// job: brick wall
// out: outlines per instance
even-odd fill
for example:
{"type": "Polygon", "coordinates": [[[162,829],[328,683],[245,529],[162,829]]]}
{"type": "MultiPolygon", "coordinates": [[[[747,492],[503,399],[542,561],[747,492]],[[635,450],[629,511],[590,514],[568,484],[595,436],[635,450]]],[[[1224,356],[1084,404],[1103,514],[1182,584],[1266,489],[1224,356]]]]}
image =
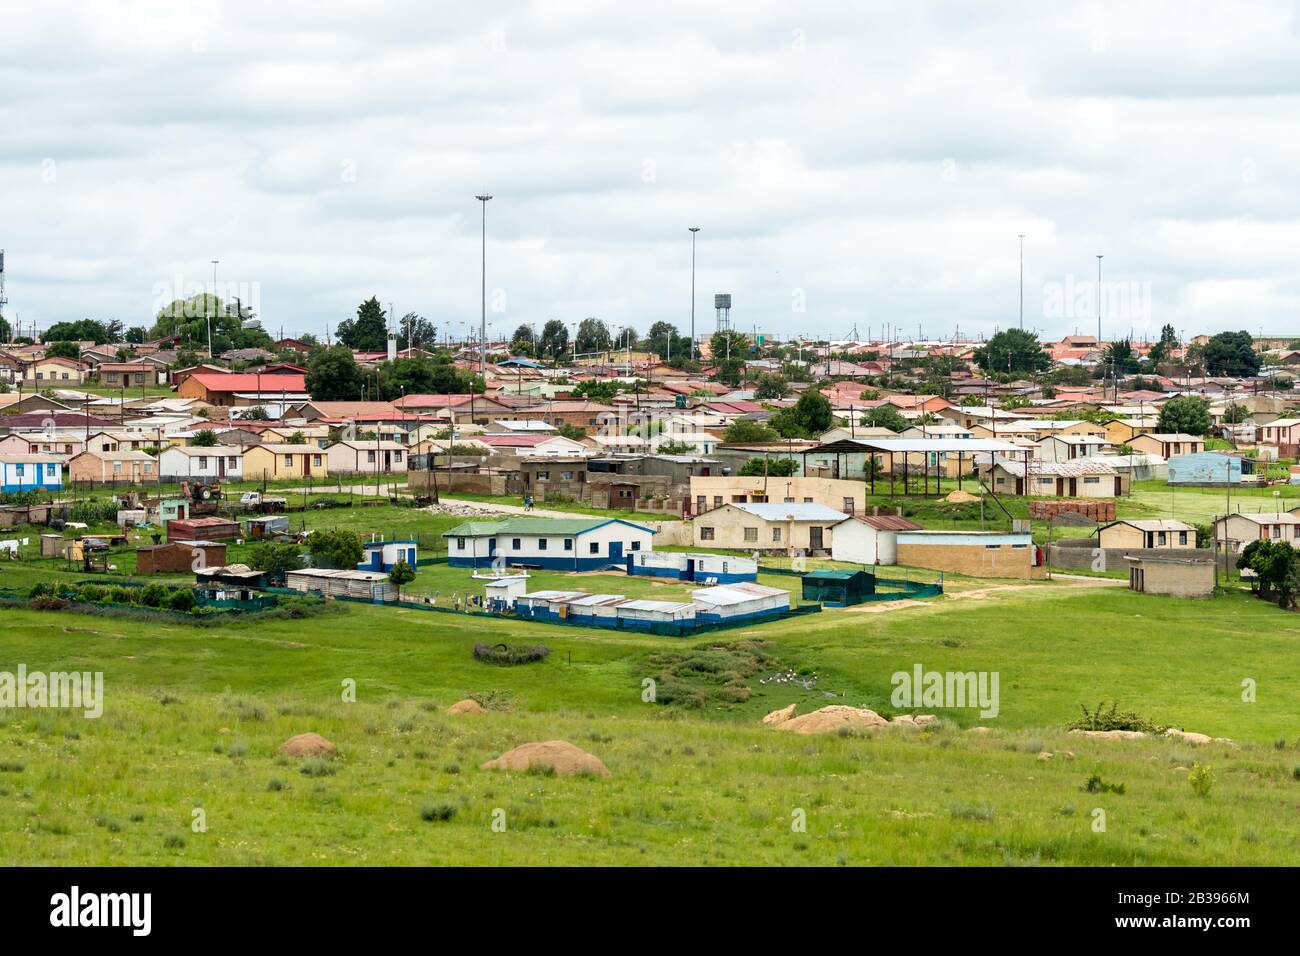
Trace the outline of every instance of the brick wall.
{"type": "Polygon", "coordinates": [[[980,577],[1042,578],[1046,575],[1045,567],[1032,567],[1033,547],[1017,549],[1008,544],[997,547],[988,547],[982,544],[907,544],[900,541],[897,551],[897,563],[904,566],[929,569],[980,577]]]}

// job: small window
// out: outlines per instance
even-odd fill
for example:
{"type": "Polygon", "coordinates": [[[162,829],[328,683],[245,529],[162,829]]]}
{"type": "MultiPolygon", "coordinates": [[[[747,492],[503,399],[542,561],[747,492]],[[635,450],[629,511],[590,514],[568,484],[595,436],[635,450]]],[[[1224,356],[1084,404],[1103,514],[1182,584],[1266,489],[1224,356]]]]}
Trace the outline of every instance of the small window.
{"type": "Polygon", "coordinates": [[[744,527],[744,542],[757,542],[758,538],[758,531],[757,527],[744,527]]]}
{"type": "Polygon", "coordinates": [[[511,546],[513,550],[517,551],[521,549],[521,538],[513,538],[511,546]]]}
{"type": "MultiPolygon", "coordinates": [[[[1179,531],[1179,545],[1185,545],[1188,543],[1188,533],[1185,531],[1179,531]]],[[[1300,535],[1300,524],[1294,527],[1299,537],[1300,535]]]]}
{"type": "Polygon", "coordinates": [[[630,543],[630,551],[639,551],[641,547],[641,541],[634,541],[630,543]]]}
{"type": "Polygon", "coordinates": [[[198,467],[201,469],[206,469],[208,466],[208,460],[206,456],[200,456],[198,459],[198,467]]]}
{"type": "Polygon", "coordinates": [[[458,537],[456,540],[458,550],[464,550],[466,547],[466,539],[463,537],[458,537]]]}
{"type": "Polygon", "coordinates": [[[548,549],[548,539],[543,537],[538,539],[538,551],[544,551],[548,549]]]}
{"type": "Polygon", "coordinates": [[[713,499],[715,508],[720,507],[723,503],[723,497],[719,495],[715,495],[713,499]]]}
{"type": "MultiPolygon", "coordinates": [[[[376,453],[372,450],[367,450],[367,463],[374,463],[376,460],[376,453]]],[[[288,456],[285,457],[288,458],[288,456]]]]}
{"type": "Polygon", "coordinates": [[[782,536],[782,529],[778,528],[773,528],[773,532],[772,537],[773,543],[781,544],[782,536]]]}
{"type": "Polygon", "coordinates": [[[1157,542],[1158,546],[1164,546],[1168,543],[1167,540],[1167,533],[1162,531],[1158,533],[1157,538],[1157,542]]]}
{"type": "Polygon", "coordinates": [[[714,540],[715,536],[715,529],[712,527],[701,527],[700,532],[701,540],[714,540]]]}
{"type": "Polygon", "coordinates": [[[312,456],[312,464],[315,466],[320,466],[322,463],[322,456],[318,454],[312,456]]]}
{"type": "Polygon", "coordinates": [[[284,464],[286,468],[291,468],[293,465],[293,457],[290,453],[283,456],[284,460],[284,464]]]}
{"type": "Polygon", "coordinates": [[[811,497],[804,497],[803,499],[803,503],[813,503],[814,499],[811,497]]]}
{"type": "Polygon", "coordinates": [[[572,539],[565,539],[564,544],[564,551],[572,551],[574,543],[572,539]]]}
{"type": "Polygon", "coordinates": [[[589,546],[589,553],[594,554],[599,554],[600,550],[599,542],[592,542],[589,546]]]}

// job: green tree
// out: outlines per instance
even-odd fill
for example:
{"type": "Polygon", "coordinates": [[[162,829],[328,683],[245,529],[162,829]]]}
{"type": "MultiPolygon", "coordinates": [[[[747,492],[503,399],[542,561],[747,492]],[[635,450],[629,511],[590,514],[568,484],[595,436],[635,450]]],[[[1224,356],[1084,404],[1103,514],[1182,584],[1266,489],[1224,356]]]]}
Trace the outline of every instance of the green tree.
{"type": "Polygon", "coordinates": [[[893,405],[883,404],[864,412],[860,423],[866,426],[886,428],[896,433],[904,430],[911,425],[893,405]]]}
{"type": "Polygon", "coordinates": [[[749,341],[743,334],[733,330],[722,330],[714,333],[710,340],[711,360],[718,369],[717,376],[718,380],[726,384],[737,385],[743,380],[744,362],[749,353],[749,341]]]}
{"type": "Polygon", "coordinates": [[[763,373],[758,378],[755,384],[754,395],[756,400],[781,399],[790,394],[789,384],[784,377],[770,373],[763,373]]]}
{"type": "Polygon", "coordinates": [[[782,438],[813,438],[828,430],[834,424],[833,412],[829,401],[817,389],[808,389],[800,397],[794,406],[777,412],[770,420],[770,424],[782,438]]]}
{"type": "Polygon", "coordinates": [[[663,455],[682,455],[693,454],[696,450],[696,446],[692,443],[670,439],[659,444],[656,449],[657,453],[663,455]]]}
{"type": "Polygon", "coordinates": [[[410,348],[431,349],[437,346],[437,331],[436,324],[412,312],[403,316],[399,321],[397,338],[399,348],[410,348]]]}
{"type": "Polygon", "coordinates": [[[385,313],[376,297],[372,296],[358,307],[356,320],[348,319],[340,323],[337,329],[337,337],[340,342],[352,349],[365,352],[384,352],[387,347],[387,327],[385,313]]]}
{"type": "Polygon", "coordinates": [[[1225,409],[1223,415],[1223,422],[1230,424],[1239,424],[1243,422],[1248,418],[1250,413],[1246,406],[1240,403],[1232,402],[1225,409]]]}
{"type": "Polygon", "coordinates": [[[540,336],[538,357],[548,357],[552,359],[556,359],[563,355],[568,349],[569,336],[567,327],[562,320],[552,319],[545,324],[540,336]]]}
{"type": "Polygon", "coordinates": [[[613,400],[619,392],[619,383],[607,380],[590,379],[579,383],[572,388],[572,395],[588,399],[592,401],[607,403],[613,400]]]}
{"type": "Polygon", "coordinates": [[[1050,365],[1050,358],[1042,349],[1037,337],[1029,332],[1017,328],[1002,331],[996,334],[983,346],[975,350],[975,362],[982,370],[992,373],[1030,374],[1047,369],[1050,365]]]}
{"type": "Polygon", "coordinates": [[[99,346],[117,340],[113,326],[120,330],[120,323],[105,323],[88,319],[78,321],[54,323],[44,332],[42,337],[45,342],[67,341],[77,342],[90,340],[99,346]]]}
{"type": "Polygon", "coordinates": [[[254,544],[250,550],[249,566],[254,570],[281,576],[286,572],[300,569],[302,565],[300,553],[301,547],[297,543],[265,541],[254,544]]]}
{"type": "Polygon", "coordinates": [[[345,345],[335,345],[316,352],[309,361],[305,384],[313,399],[322,401],[359,399],[362,393],[363,375],[350,349],[345,345]]]}
{"type": "Polygon", "coordinates": [[[794,475],[798,469],[798,464],[795,460],[788,458],[780,458],[770,459],[763,457],[756,456],[748,459],[737,472],[738,476],[753,477],[769,476],[774,477],[788,477],[794,475]]]}
{"type": "Polygon", "coordinates": [[[218,444],[215,432],[211,429],[202,429],[192,435],[189,444],[194,447],[214,447],[218,444]]]}
{"type": "Polygon", "coordinates": [[[575,338],[576,348],[579,353],[592,353],[608,351],[612,348],[612,339],[608,328],[602,320],[594,317],[590,317],[583,320],[580,324],[575,338]]]}
{"type": "Polygon", "coordinates": [[[1195,396],[1178,396],[1168,400],[1160,411],[1157,424],[1157,431],[1161,433],[1180,433],[1200,436],[1204,436],[1210,431],[1212,424],[1208,400],[1195,396]]]}
{"type": "Polygon", "coordinates": [[[399,560],[391,568],[387,579],[397,590],[397,599],[401,601],[401,588],[415,579],[415,572],[405,560],[399,560]]]}
{"type": "Polygon", "coordinates": [[[0,343],[8,343],[12,336],[12,328],[9,322],[0,314],[0,343]]]}
{"type": "Polygon", "coordinates": [[[316,565],[338,569],[353,569],[362,560],[363,548],[356,534],[343,530],[317,530],[306,537],[305,541],[307,549],[316,565]]]}
{"type": "Polygon", "coordinates": [[[781,436],[772,428],[764,422],[748,419],[737,419],[727,426],[724,433],[724,442],[738,444],[769,443],[778,441],[781,436]]]}
{"type": "Polygon", "coordinates": [[[76,342],[67,340],[54,341],[48,345],[46,352],[47,357],[60,357],[74,359],[79,359],[80,354],[80,350],[76,342]]]}
{"type": "Polygon", "coordinates": [[[1117,376],[1123,376],[1137,373],[1140,369],[1138,358],[1132,347],[1130,340],[1126,339],[1109,343],[1104,349],[1102,361],[1104,367],[1110,370],[1117,376]]]}
{"type": "Polygon", "coordinates": [[[1214,336],[1205,344],[1202,354],[1206,372],[1209,376],[1252,377],[1258,374],[1261,364],[1260,354],[1254,349],[1252,336],[1246,331],[1220,333],[1214,336]]]}
{"type": "Polygon", "coordinates": [[[574,441],[579,441],[586,437],[586,432],[579,426],[571,424],[563,424],[557,428],[557,434],[561,437],[567,438],[574,441]]]}
{"type": "Polygon", "coordinates": [[[534,340],[532,326],[522,323],[514,332],[511,342],[511,351],[516,354],[531,356],[536,355],[536,344],[534,340]]]}

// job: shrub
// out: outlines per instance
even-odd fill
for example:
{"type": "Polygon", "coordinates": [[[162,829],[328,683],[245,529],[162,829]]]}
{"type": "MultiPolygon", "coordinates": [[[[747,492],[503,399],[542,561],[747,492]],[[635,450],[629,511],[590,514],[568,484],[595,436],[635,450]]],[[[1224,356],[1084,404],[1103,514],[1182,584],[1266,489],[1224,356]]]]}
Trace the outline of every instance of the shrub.
{"type": "Polygon", "coordinates": [[[81,588],[77,596],[78,600],[90,603],[96,603],[104,600],[105,590],[102,586],[92,584],[88,584],[81,588]]]}
{"type": "Polygon", "coordinates": [[[1117,795],[1124,795],[1126,787],[1123,783],[1115,784],[1104,781],[1099,770],[1094,770],[1083,787],[1084,791],[1090,793],[1113,793],[1117,795]]]}
{"type": "Polygon", "coordinates": [[[444,822],[449,821],[456,815],[457,809],[453,804],[445,804],[426,805],[422,808],[420,813],[421,819],[427,822],[444,822]]]}
{"type": "Polygon", "coordinates": [[[511,666],[544,660],[550,653],[549,648],[541,644],[529,646],[512,646],[502,643],[494,646],[476,642],[473,649],[474,658],[482,662],[507,666],[511,666]]]}
{"type": "Polygon", "coordinates": [[[183,588],[177,590],[170,595],[167,600],[167,607],[174,611],[185,612],[191,611],[197,606],[197,601],[193,593],[190,589],[183,588]]]}
{"type": "Polygon", "coordinates": [[[1209,796],[1214,782],[1213,768],[1209,765],[1203,765],[1199,763],[1194,763],[1190,771],[1188,780],[1195,794],[1200,797],[1205,798],[1209,796]]]}
{"type": "Polygon", "coordinates": [[[1115,702],[1107,712],[1102,701],[1093,712],[1089,712],[1085,705],[1081,705],[1082,716],[1067,725],[1067,729],[1090,730],[1116,730],[1137,731],[1153,735],[1159,735],[1165,731],[1167,725],[1162,725],[1134,712],[1119,712],[1115,702]]]}
{"type": "Polygon", "coordinates": [[[141,605],[154,608],[160,607],[168,597],[167,588],[162,584],[153,582],[140,589],[138,599],[141,605]]]}
{"type": "Polygon", "coordinates": [[[299,769],[303,775],[311,777],[323,777],[335,774],[335,768],[330,761],[319,757],[305,759],[299,769]]]}
{"type": "Polygon", "coordinates": [[[30,608],[38,610],[59,610],[65,608],[68,603],[65,599],[56,596],[46,595],[41,595],[30,600],[30,608]]]}
{"type": "Polygon", "coordinates": [[[122,604],[134,604],[136,595],[133,589],[115,585],[108,588],[106,598],[109,603],[122,604]]]}

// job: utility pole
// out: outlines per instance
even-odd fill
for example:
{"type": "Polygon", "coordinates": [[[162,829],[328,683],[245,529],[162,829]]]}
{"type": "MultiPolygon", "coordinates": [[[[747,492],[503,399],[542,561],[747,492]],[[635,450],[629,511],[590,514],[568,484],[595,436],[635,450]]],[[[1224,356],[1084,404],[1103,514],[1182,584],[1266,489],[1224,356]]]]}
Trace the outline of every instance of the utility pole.
{"type": "Polygon", "coordinates": [[[690,357],[693,361],[696,356],[695,306],[695,283],[696,261],[696,234],[700,231],[700,227],[688,227],[692,235],[691,276],[691,352],[690,357]]]}
{"type": "Polygon", "coordinates": [[[1102,263],[1103,255],[1099,254],[1096,256],[1098,263],[1097,294],[1097,315],[1098,331],[1097,340],[1098,348],[1101,349],[1102,339],[1102,263]]]}
{"type": "Polygon", "coordinates": [[[475,197],[482,205],[482,290],[481,313],[480,359],[480,374],[485,377],[486,365],[486,229],[486,203],[494,197],[485,193],[475,197]]]}
{"type": "Polygon", "coordinates": [[[215,307],[216,290],[217,282],[217,267],[219,263],[218,258],[210,261],[213,267],[212,297],[214,301],[211,308],[205,310],[207,318],[208,356],[209,360],[213,359],[212,342],[212,330],[211,332],[212,311],[215,307]]]}

